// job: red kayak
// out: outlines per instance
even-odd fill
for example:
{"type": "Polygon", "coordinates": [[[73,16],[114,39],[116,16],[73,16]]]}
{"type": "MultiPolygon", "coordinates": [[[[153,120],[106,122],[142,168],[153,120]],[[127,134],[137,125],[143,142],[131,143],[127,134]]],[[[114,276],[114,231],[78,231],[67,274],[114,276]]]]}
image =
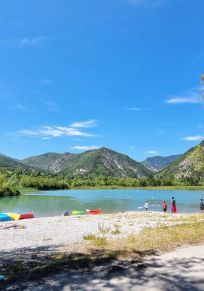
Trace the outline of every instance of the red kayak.
{"type": "Polygon", "coordinates": [[[29,213],[25,214],[20,214],[20,218],[18,219],[29,219],[34,218],[34,214],[32,213],[29,213]]]}
{"type": "Polygon", "coordinates": [[[98,214],[102,214],[102,210],[100,209],[97,209],[93,210],[87,210],[87,213],[90,214],[95,214],[93,215],[98,214]]]}

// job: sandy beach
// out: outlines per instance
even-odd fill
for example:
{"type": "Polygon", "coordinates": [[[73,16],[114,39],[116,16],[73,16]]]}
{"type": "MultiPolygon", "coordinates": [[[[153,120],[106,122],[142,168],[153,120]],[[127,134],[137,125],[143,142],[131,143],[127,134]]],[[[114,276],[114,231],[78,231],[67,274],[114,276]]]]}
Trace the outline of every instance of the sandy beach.
{"type": "Polygon", "coordinates": [[[127,212],[127,213],[75,216],[61,217],[63,216],[38,218],[27,220],[0,223],[0,237],[5,239],[0,240],[0,245],[1,257],[0,262],[5,270],[4,274],[9,274],[9,270],[6,266],[14,262],[21,268],[20,273],[24,275],[24,280],[18,279],[10,282],[4,286],[4,290],[54,290],[58,291],[63,290],[150,290],[201,290],[204,283],[203,278],[204,267],[203,263],[204,245],[181,247],[173,251],[165,253],[156,252],[152,254],[153,255],[140,252],[135,258],[124,257],[120,259],[112,259],[108,257],[104,260],[99,259],[103,253],[103,249],[97,253],[98,259],[94,259],[95,255],[93,251],[92,256],[82,259],[80,252],[83,252],[83,246],[88,243],[83,237],[89,234],[101,235],[99,224],[111,229],[106,235],[107,238],[120,241],[129,235],[136,234],[147,228],[155,228],[162,225],[170,226],[182,223],[180,218],[184,219],[196,215],[188,214],[177,214],[175,215],[150,212],[146,213],[142,212],[127,212]],[[35,273],[35,267],[40,267],[50,261],[52,265],[52,256],[62,252],[66,252],[71,254],[68,265],[59,265],[60,269],[55,265],[54,273],[51,269],[47,272],[39,274],[26,278],[26,268],[32,267],[35,273]],[[116,228],[120,230],[119,232],[113,232],[116,228]],[[76,266],[74,265],[76,261],[79,261],[76,266]]]}
{"type": "Polygon", "coordinates": [[[0,237],[6,238],[6,245],[4,240],[0,240],[0,250],[3,251],[15,250],[17,248],[33,248],[46,246],[63,248],[75,246],[75,245],[84,241],[83,236],[92,233],[90,234],[100,235],[99,225],[102,225],[106,227],[110,227],[110,231],[107,235],[107,238],[114,239],[129,236],[127,235],[138,233],[146,228],[156,228],[157,226],[162,224],[170,226],[179,223],[176,218],[189,217],[191,214],[177,214],[172,216],[171,214],[164,215],[161,213],[150,212],[146,213],[140,212],[127,212],[127,213],[92,215],[46,217],[24,220],[8,222],[0,222],[0,237]],[[117,234],[112,234],[116,228],[121,232],[117,234]]]}

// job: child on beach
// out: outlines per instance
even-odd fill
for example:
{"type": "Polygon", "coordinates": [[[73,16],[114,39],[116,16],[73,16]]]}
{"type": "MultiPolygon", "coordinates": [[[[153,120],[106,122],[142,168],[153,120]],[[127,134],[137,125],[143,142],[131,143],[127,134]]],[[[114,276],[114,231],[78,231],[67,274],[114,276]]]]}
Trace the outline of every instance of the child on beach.
{"type": "Polygon", "coordinates": [[[162,208],[164,213],[166,213],[167,209],[167,205],[166,201],[163,201],[162,208]]]}
{"type": "Polygon", "coordinates": [[[148,209],[149,204],[147,200],[144,205],[145,211],[149,210],[148,209]]]}

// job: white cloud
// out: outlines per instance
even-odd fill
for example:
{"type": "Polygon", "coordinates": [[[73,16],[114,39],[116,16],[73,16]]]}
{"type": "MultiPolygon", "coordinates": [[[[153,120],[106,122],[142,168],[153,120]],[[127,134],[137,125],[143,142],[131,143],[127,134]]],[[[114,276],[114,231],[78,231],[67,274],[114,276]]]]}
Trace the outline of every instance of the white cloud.
{"type": "Polygon", "coordinates": [[[201,98],[195,97],[178,97],[174,98],[171,98],[165,101],[169,104],[174,104],[189,103],[194,104],[201,103],[201,98]]]}
{"type": "Polygon", "coordinates": [[[72,149],[83,150],[87,151],[90,150],[98,149],[100,147],[98,146],[81,146],[77,145],[73,147],[72,148],[72,149]]]}
{"type": "Polygon", "coordinates": [[[25,47],[30,46],[30,47],[35,46],[37,46],[41,44],[47,40],[47,37],[43,36],[38,36],[36,37],[27,37],[19,39],[18,39],[14,42],[21,47],[25,47]]]}
{"type": "Polygon", "coordinates": [[[87,120],[89,121],[75,122],[70,125],[72,126],[70,127],[79,128],[88,128],[97,126],[97,121],[95,120],[87,120]]]}
{"type": "Polygon", "coordinates": [[[149,150],[145,152],[148,154],[151,155],[158,155],[158,152],[154,150],[149,150]]]}
{"type": "Polygon", "coordinates": [[[33,47],[38,46],[45,42],[47,39],[47,37],[43,36],[37,36],[35,37],[27,37],[12,39],[2,40],[0,41],[0,45],[7,46],[23,48],[26,47],[33,47]]]}
{"type": "Polygon", "coordinates": [[[91,127],[90,125],[90,121],[85,121],[83,122],[78,122],[74,123],[70,126],[44,126],[38,129],[30,130],[31,129],[26,129],[18,131],[17,133],[21,135],[33,137],[37,137],[42,139],[55,138],[64,136],[81,137],[95,137],[97,136],[86,131],[84,131],[78,128],[73,126],[74,124],[77,125],[81,125],[81,129],[83,127],[91,127]]]}
{"type": "Polygon", "coordinates": [[[167,104],[198,104],[202,102],[201,94],[200,89],[196,88],[198,89],[192,89],[188,92],[179,96],[178,95],[174,96],[170,96],[166,101],[167,104]]]}
{"type": "Polygon", "coordinates": [[[182,140],[189,141],[200,141],[204,140],[204,136],[198,135],[196,136],[189,136],[182,138],[182,140]]]}

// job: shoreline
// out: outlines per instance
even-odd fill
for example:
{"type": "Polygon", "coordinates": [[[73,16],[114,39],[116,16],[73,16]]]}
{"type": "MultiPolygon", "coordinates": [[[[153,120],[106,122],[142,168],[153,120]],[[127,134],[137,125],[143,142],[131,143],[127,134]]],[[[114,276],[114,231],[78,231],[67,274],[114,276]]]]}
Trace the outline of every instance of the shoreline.
{"type": "Polygon", "coordinates": [[[127,237],[130,235],[139,233],[145,229],[150,228],[156,228],[161,225],[168,226],[173,226],[179,223],[179,219],[184,219],[198,215],[199,214],[188,214],[186,213],[172,214],[167,213],[165,216],[162,212],[136,212],[129,212],[110,214],[72,216],[56,216],[35,218],[31,219],[6,222],[0,222],[0,237],[7,237],[7,243],[0,239],[0,251],[8,251],[16,249],[43,247],[49,246],[58,249],[64,249],[72,247],[78,244],[86,243],[84,237],[91,234],[97,236],[103,235],[102,234],[99,226],[111,228],[107,235],[107,239],[118,239],[127,237]]]}
{"type": "MultiPolygon", "coordinates": [[[[116,280],[123,275],[125,280],[127,276],[126,270],[133,270],[133,277],[143,271],[148,266],[152,256],[153,263],[160,257],[171,256],[171,252],[178,252],[183,248],[188,251],[189,246],[202,246],[202,252],[204,249],[204,224],[204,215],[196,214],[165,214],[158,212],[147,212],[129,212],[113,214],[88,215],[76,216],[64,216],[44,217],[25,220],[6,222],[0,222],[0,237],[7,238],[0,240],[1,264],[1,272],[6,278],[4,286],[8,286],[8,291],[12,287],[19,288],[28,286],[28,290],[38,290],[39,284],[45,291],[51,289],[53,280],[59,280],[61,286],[64,280],[70,279],[67,286],[72,285],[76,277],[82,277],[86,280],[89,275],[91,280],[94,280],[97,272],[102,283],[109,281],[109,273],[116,280]],[[107,274],[104,278],[104,273],[107,274]]],[[[158,274],[157,267],[154,274],[158,274]]],[[[102,290],[94,288],[90,290],[102,290]]]]}
{"type": "Polygon", "coordinates": [[[36,188],[20,188],[20,191],[24,192],[29,191],[27,192],[42,191],[58,191],[77,190],[190,190],[194,191],[199,190],[204,190],[204,185],[202,186],[156,186],[136,187],[131,187],[112,185],[114,186],[109,185],[107,186],[99,186],[101,187],[93,186],[87,186],[71,187],[67,189],[47,189],[49,190],[43,189],[40,190],[36,188]]]}

